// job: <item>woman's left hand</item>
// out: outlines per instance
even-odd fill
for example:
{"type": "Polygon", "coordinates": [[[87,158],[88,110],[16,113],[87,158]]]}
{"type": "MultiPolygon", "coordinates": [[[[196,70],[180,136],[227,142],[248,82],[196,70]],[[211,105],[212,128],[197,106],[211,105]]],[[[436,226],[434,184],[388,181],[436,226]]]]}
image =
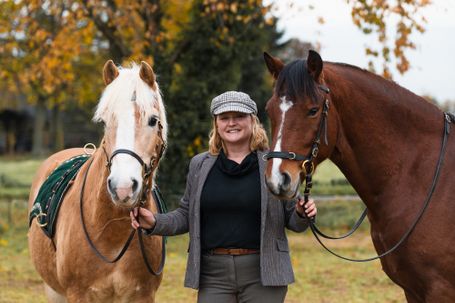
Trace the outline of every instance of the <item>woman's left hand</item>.
{"type": "Polygon", "coordinates": [[[310,198],[306,205],[303,199],[304,198],[299,198],[299,199],[296,203],[296,210],[300,216],[301,215],[303,217],[305,212],[307,217],[311,217],[309,218],[316,216],[317,213],[317,209],[313,199],[310,198]]]}

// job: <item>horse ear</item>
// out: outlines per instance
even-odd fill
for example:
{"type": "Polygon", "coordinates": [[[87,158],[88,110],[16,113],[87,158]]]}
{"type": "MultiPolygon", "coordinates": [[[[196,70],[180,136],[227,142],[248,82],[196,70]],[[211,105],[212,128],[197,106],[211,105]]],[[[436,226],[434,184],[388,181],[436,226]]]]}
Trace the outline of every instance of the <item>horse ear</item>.
{"type": "Polygon", "coordinates": [[[321,57],[316,51],[310,50],[307,59],[307,67],[310,74],[312,75],[316,82],[318,82],[323,66],[323,62],[321,57]]]}
{"type": "Polygon", "coordinates": [[[141,61],[141,66],[139,74],[140,74],[141,79],[145,82],[152,88],[156,87],[155,86],[155,83],[156,77],[151,66],[147,63],[145,61],[141,61]]]}
{"type": "Polygon", "coordinates": [[[119,74],[119,72],[117,68],[112,60],[108,60],[105,64],[103,70],[103,77],[105,85],[109,85],[119,74]]]}
{"type": "Polygon", "coordinates": [[[264,52],[264,59],[267,67],[269,71],[273,76],[276,80],[277,79],[279,74],[283,68],[284,67],[284,63],[281,60],[270,55],[266,52],[264,52]]]}

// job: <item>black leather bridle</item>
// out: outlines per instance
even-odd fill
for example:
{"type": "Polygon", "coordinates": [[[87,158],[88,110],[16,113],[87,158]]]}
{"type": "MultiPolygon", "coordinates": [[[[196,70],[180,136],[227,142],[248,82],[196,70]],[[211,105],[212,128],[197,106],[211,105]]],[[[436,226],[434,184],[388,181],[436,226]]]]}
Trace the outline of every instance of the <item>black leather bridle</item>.
{"type": "MultiPolygon", "coordinates": [[[[320,231],[315,224],[313,217],[308,221],[313,234],[322,247],[335,256],[348,261],[357,262],[367,262],[381,258],[393,252],[406,240],[422,217],[430,202],[436,187],[445,156],[448,138],[451,124],[455,122],[455,115],[446,112],[444,115],[444,126],[439,156],[431,186],[425,199],[423,206],[410,227],[396,244],[386,251],[374,257],[363,259],[354,259],[345,257],[338,254],[329,249],[321,240],[319,236],[328,239],[342,239],[347,237],[354,233],[356,229],[360,226],[367,213],[367,208],[365,208],[361,215],[350,231],[344,235],[337,237],[329,236],[320,231]]],[[[301,169],[305,176],[304,203],[308,202],[310,193],[312,186],[312,177],[314,170],[314,165],[313,160],[318,156],[321,135],[323,131],[326,145],[327,143],[327,121],[329,105],[328,97],[324,102],[321,121],[313,143],[312,147],[308,156],[300,155],[296,153],[287,151],[283,152],[270,152],[264,155],[263,159],[268,160],[274,158],[278,158],[299,161],[303,161],[301,169]]],[[[321,85],[318,87],[328,94],[331,92],[327,87],[321,85]]]]}
{"type": "MultiPolygon", "coordinates": [[[[116,149],[109,158],[104,146],[104,142],[102,143],[104,152],[106,156],[106,166],[110,172],[112,161],[115,156],[119,154],[128,154],[137,160],[140,164],[142,168],[142,174],[143,180],[141,192],[138,196],[137,204],[144,205],[147,200],[147,195],[150,191],[154,197],[154,201],[158,204],[158,198],[153,190],[151,190],[152,177],[152,173],[158,164],[167,146],[166,142],[162,135],[162,124],[158,120],[158,133],[161,143],[155,147],[159,149],[156,157],[151,157],[149,165],[147,165],[138,154],[133,151],[126,149],[116,149]]],[[[94,160],[92,159],[84,175],[80,198],[80,217],[85,237],[91,248],[100,259],[107,263],[114,263],[120,260],[127,250],[135,234],[136,230],[132,229],[124,245],[120,252],[115,258],[111,260],[104,256],[97,248],[89,236],[85,222],[83,210],[83,201],[84,193],[88,172],[94,160]]],[[[165,241],[165,237],[162,237],[162,248],[160,264],[157,271],[154,270],[148,260],[148,259],[142,237],[143,234],[141,226],[138,229],[138,236],[141,253],[147,269],[152,275],[157,276],[161,274],[164,268],[166,254],[165,241]]]]}
{"type": "MultiPolygon", "coordinates": [[[[305,177],[305,184],[304,197],[305,203],[308,202],[309,197],[312,186],[312,176],[314,172],[314,165],[313,161],[317,156],[319,152],[319,148],[321,141],[321,137],[324,132],[324,142],[327,146],[328,142],[327,135],[327,123],[329,107],[329,99],[326,97],[324,101],[321,115],[322,115],[315,138],[313,142],[312,146],[308,155],[303,155],[290,151],[278,151],[280,152],[272,151],[267,153],[262,157],[266,161],[273,158],[287,159],[288,160],[303,161],[301,165],[301,170],[305,177]]],[[[318,87],[328,95],[330,92],[329,88],[322,84],[318,87]]]]}
{"type": "Polygon", "coordinates": [[[161,143],[156,146],[158,150],[157,155],[151,158],[148,166],[139,155],[133,151],[126,149],[118,149],[113,152],[110,157],[108,155],[104,146],[104,141],[103,144],[103,148],[106,158],[106,166],[108,169],[110,171],[114,157],[120,154],[126,154],[131,156],[137,160],[140,164],[142,168],[142,178],[143,184],[141,192],[138,201],[141,206],[146,202],[147,196],[147,188],[149,187],[151,180],[151,175],[153,171],[156,167],[165,151],[167,145],[163,137],[162,132],[163,127],[160,121],[158,119],[157,123],[158,129],[158,136],[160,139],[161,143]]]}

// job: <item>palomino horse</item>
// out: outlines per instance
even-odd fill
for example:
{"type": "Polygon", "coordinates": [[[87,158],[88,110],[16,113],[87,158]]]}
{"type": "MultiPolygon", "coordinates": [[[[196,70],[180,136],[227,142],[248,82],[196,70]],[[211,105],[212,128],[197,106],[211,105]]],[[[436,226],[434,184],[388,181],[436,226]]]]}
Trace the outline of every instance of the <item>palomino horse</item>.
{"type": "MultiPolygon", "coordinates": [[[[110,59],[104,66],[104,80],[107,85],[96,110],[94,121],[102,121],[105,125],[104,137],[100,147],[81,168],[73,183],[67,192],[61,205],[53,239],[48,238],[33,220],[29,233],[29,245],[31,257],[36,269],[44,281],[48,299],[52,302],[154,302],[155,295],[162,278],[162,274],[151,275],[147,269],[137,241],[126,241],[132,235],[130,223],[129,210],[141,203],[156,213],[157,208],[150,191],[153,185],[157,165],[165,145],[167,126],[164,107],[154,72],[147,63],[142,62],[140,67],[135,65],[131,68],[117,68],[110,59]],[[118,262],[111,264],[103,261],[97,254],[101,254],[105,259],[114,259],[126,246],[125,242],[131,244],[118,262]],[[84,229],[89,237],[87,241],[84,229]]],[[[52,171],[64,161],[74,156],[84,154],[84,149],[76,148],[58,152],[46,160],[39,169],[32,185],[29,202],[30,209],[41,185],[52,171]]],[[[143,239],[145,253],[148,257],[150,267],[157,269],[162,259],[162,237],[154,236],[143,239]]]]}
{"type": "Polygon", "coordinates": [[[371,225],[371,236],[377,253],[381,254],[396,245],[407,232],[411,232],[396,250],[381,259],[383,269],[394,282],[403,288],[408,302],[455,302],[455,206],[453,202],[455,191],[451,176],[455,167],[455,144],[448,134],[453,118],[422,98],[392,82],[351,65],[323,62],[317,52],[311,51],[307,60],[297,60],[285,66],[280,60],[265,53],[264,57],[268,68],[276,80],[273,94],[266,107],[272,126],[272,152],[267,156],[268,164],[266,175],[267,184],[272,193],[284,198],[294,197],[306,176],[312,173],[314,166],[329,157],[341,170],[355,189],[368,209],[368,215],[371,225]]]}

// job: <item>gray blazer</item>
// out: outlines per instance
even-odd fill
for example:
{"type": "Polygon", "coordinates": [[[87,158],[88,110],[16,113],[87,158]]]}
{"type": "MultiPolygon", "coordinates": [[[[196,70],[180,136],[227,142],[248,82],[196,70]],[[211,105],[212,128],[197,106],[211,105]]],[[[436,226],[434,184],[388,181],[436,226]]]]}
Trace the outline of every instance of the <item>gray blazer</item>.
{"type": "MultiPolygon", "coordinates": [[[[308,221],[297,214],[295,210],[295,201],[280,201],[268,192],[265,181],[265,174],[266,162],[262,160],[263,152],[258,151],[258,156],[261,181],[261,233],[260,256],[261,278],[262,284],[266,286],[282,286],[295,282],[290,258],[288,242],[285,231],[285,227],[296,232],[303,232],[308,226],[308,221]]],[[[184,286],[197,289],[199,284],[201,252],[200,231],[200,200],[202,189],[208,174],[215,162],[217,157],[205,152],[195,156],[191,161],[187,178],[186,190],[177,209],[165,214],[156,214],[156,224],[150,234],[170,236],[189,232],[190,242],[184,286]]]]}

